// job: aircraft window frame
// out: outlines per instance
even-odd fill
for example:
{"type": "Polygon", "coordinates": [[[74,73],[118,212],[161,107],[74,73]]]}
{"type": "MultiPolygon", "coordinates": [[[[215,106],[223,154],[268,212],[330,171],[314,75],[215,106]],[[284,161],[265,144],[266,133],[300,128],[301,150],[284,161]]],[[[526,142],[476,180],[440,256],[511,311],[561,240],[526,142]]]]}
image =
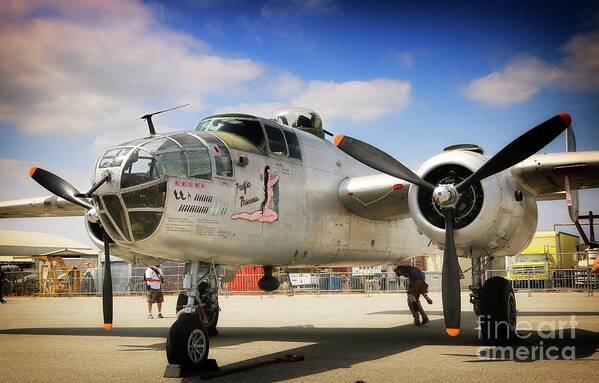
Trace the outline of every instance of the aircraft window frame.
{"type": "Polygon", "coordinates": [[[275,125],[264,123],[264,131],[265,131],[268,144],[267,143],[269,153],[274,154],[280,156],[288,157],[288,148],[286,139],[284,134],[281,128],[275,125]],[[269,127],[270,128],[275,130],[273,131],[280,133],[280,137],[282,138],[282,142],[281,142],[283,146],[284,152],[279,152],[273,151],[271,145],[271,141],[275,141],[270,139],[272,138],[268,132],[269,127]]]}
{"type": "Polygon", "coordinates": [[[288,158],[299,161],[303,160],[301,147],[298,137],[297,139],[297,135],[294,131],[281,128],[287,144],[288,158]],[[289,142],[288,135],[292,137],[294,137],[295,143],[294,148],[295,146],[297,150],[296,154],[300,156],[299,157],[291,155],[289,142]]]}
{"type": "Polygon", "coordinates": [[[122,146],[107,150],[98,161],[96,167],[98,169],[102,169],[116,167],[120,167],[128,158],[130,152],[135,148],[131,147],[122,147],[122,146]]]}
{"type": "Polygon", "coordinates": [[[261,121],[254,117],[228,116],[222,116],[220,117],[206,118],[201,121],[196,128],[195,132],[204,132],[208,133],[215,132],[220,132],[233,134],[245,140],[265,154],[268,154],[268,139],[263,125],[261,121]],[[229,130],[220,130],[220,127],[214,128],[216,122],[221,121],[226,122],[227,120],[232,121],[238,121],[242,124],[244,121],[251,122],[245,129],[250,132],[252,128],[255,132],[259,132],[256,128],[259,128],[260,136],[260,142],[257,142],[248,135],[241,134],[241,133],[229,130]]]}
{"type": "Polygon", "coordinates": [[[189,159],[186,152],[181,144],[174,139],[169,136],[161,136],[142,145],[140,147],[151,153],[157,160],[166,176],[179,177],[189,177],[189,159]],[[181,168],[177,169],[174,167],[168,171],[165,167],[165,164],[176,164],[176,162],[171,161],[173,158],[164,158],[174,153],[182,153],[180,165],[183,165],[185,169],[181,168]],[[168,146],[164,149],[160,149],[163,144],[159,147],[153,150],[150,150],[151,145],[158,141],[166,141],[171,143],[170,147],[168,146]],[[179,170],[179,173],[175,172],[179,170]],[[163,159],[161,160],[161,155],[163,159]]]}
{"type": "Polygon", "coordinates": [[[208,180],[212,179],[214,172],[214,168],[212,158],[211,158],[209,149],[206,143],[190,132],[180,132],[169,135],[169,138],[177,142],[181,147],[187,159],[187,177],[195,179],[208,180]],[[197,164],[202,162],[193,160],[191,154],[193,154],[195,159],[197,159],[197,153],[202,153],[206,155],[210,169],[210,173],[206,173],[202,174],[198,173],[195,175],[191,174],[193,169],[199,169],[199,166],[194,166],[192,170],[192,164],[197,164]],[[178,139],[183,137],[189,137],[189,141],[185,142],[182,138],[180,143],[178,139]],[[192,143],[198,144],[196,146],[192,143]]]}
{"type": "MultiPolygon", "coordinates": [[[[167,176],[164,172],[162,166],[157,158],[153,154],[142,147],[138,147],[130,151],[128,156],[121,170],[120,186],[123,190],[127,190],[135,187],[139,187],[145,185],[149,183],[154,182],[167,176]],[[123,185],[123,180],[127,178],[125,178],[126,173],[125,172],[133,155],[137,153],[137,158],[134,163],[137,163],[141,157],[142,159],[151,160],[154,164],[154,169],[152,170],[152,174],[156,171],[156,176],[152,175],[142,182],[130,184],[126,186],[123,185]],[[140,152],[144,152],[144,156],[139,155],[140,152]]],[[[140,173],[133,173],[129,172],[127,175],[136,174],[140,173]]]]}
{"type": "MultiPolygon", "coordinates": [[[[131,235],[134,241],[138,242],[146,239],[150,237],[156,233],[156,231],[160,225],[164,216],[164,210],[148,210],[132,209],[134,210],[129,210],[127,216],[129,217],[131,213],[135,216],[148,215],[153,215],[151,225],[149,230],[146,228],[140,233],[138,226],[134,229],[133,225],[130,223],[129,230],[131,231],[131,235]]],[[[140,224],[137,221],[136,224],[140,224]]],[[[144,223],[147,224],[147,221],[144,223]]]]}
{"type": "Polygon", "coordinates": [[[127,209],[123,206],[122,199],[120,194],[106,194],[102,196],[102,203],[106,209],[103,211],[109,219],[113,227],[122,238],[130,243],[131,241],[130,225],[129,222],[127,209]],[[117,222],[115,217],[113,217],[113,213],[118,213],[123,215],[126,217],[123,223],[122,217],[118,217],[120,222],[121,223],[117,222]],[[114,197],[117,200],[113,202],[118,202],[119,206],[114,205],[105,199],[114,197]],[[121,225],[126,226],[127,232],[123,230],[126,227],[121,227],[121,225]],[[112,212],[112,208],[116,208],[116,210],[112,212]]]}
{"type": "MultiPolygon", "coordinates": [[[[235,168],[231,154],[230,149],[226,143],[217,136],[209,132],[199,132],[193,135],[203,142],[206,146],[210,155],[211,160],[213,168],[213,176],[217,178],[229,179],[234,178],[235,174],[235,168]],[[214,152],[213,141],[218,147],[219,151],[223,149],[224,154],[228,157],[230,165],[230,175],[225,175],[219,174],[219,170],[217,166],[217,157],[214,152]],[[205,133],[205,136],[200,135],[199,133],[205,133]]],[[[220,151],[218,156],[221,157],[220,151]]]]}

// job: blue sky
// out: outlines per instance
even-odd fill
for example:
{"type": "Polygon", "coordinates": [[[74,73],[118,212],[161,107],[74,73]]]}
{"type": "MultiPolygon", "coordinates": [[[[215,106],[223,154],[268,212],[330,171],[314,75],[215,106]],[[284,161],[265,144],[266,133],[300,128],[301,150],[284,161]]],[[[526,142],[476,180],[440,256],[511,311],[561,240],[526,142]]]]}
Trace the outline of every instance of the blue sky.
{"type": "MultiPolygon", "coordinates": [[[[178,2],[144,2],[121,0],[100,3],[63,1],[50,2],[11,2],[0,15],[0,127],[3,136],[0,142],[0,200],[45,195],[44,191],[26,176],[29,165],[37,163],[59,172],[85,190],[94,160],[109,146],[144,134],[144,124],[136,118],[147,112],[187,102],[192,106],[160,117],[156,122],[159,130],[190,130],[205,115],[223,111],[242,111],[266,115],[279,107],[291,105],[313,108],[322,115],[327,130],[353,135],[376,145],[413,168],[452,143],[478,143],[491,154],[528,129],[556,113],[567,110],[573,117],[579,150],[599,150],[599,1],[470,3],[452,2],[339,2],[331,0],[284,1],[189,0],[178,2]]],[[[52,231],[87,242],[80,218],[47,220],[0,220],[0,228],[52,231]]],[[[540,228],[550,228],[552,223],[568,221],[564,202],[541,203],[540,228]]],[[[599,192],[583,192],[582,209],[599,211],[599,192]]],[[[546,151],[563,151],[564,143],[560,137],[546,151]]]]}

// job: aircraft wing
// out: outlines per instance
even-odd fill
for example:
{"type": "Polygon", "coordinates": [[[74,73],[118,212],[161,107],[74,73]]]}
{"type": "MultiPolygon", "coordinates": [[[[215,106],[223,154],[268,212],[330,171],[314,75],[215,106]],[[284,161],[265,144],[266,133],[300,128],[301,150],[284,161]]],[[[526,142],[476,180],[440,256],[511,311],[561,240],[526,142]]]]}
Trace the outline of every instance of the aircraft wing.
{"type": "Polygon", "coordinates": [[[599,188],[599,151],[587,151],[585,152],[572,152],[550,153],[534,155],[511,168],[511,172],[522,189],[528,192],[540,200],[555,199],[565,199],[565,187],[564,176],[569,175],[572,190],[599,188]]]}
{"type": "Polygon", "coordinates": [[[45,197],[40,197],[0,202],[0,218],[17,218],[40,217],[52,217],[83,216],[85,213],[85,209],[70,202],[56,196],[49,196],[45,197]]]}
{"type": "Polygon", "coordinates": [[[338,196],[341,202],[351,211],[355,214],[361,217],[374,220],[394,220],[407,217],[409,216],[408,198],[409,182],[384,174],[345,178],[341,183],[338,190],[338,196]]]}

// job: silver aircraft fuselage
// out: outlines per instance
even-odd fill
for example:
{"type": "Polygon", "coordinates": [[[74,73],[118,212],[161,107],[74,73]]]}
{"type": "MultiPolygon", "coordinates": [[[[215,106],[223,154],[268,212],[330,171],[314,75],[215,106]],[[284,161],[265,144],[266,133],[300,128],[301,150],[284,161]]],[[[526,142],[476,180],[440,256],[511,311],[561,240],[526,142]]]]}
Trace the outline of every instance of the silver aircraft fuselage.
{"type": "MultiPolygon", "coordinates": [[[[208,261],[224,265],[254,264],[259,265],[375,265],[387,262],[391,263],[423,254],[429,249],[429,239],[417,232],[414,222],[408,214],[393,221],[376,221],[363,218],[351,213],[339,200],[338,192],[341,182],[348,177],[379,174],[338,150],[331,142],[294,128],[301,150],[301,160],[272,153],[258,154],[227,146],[232,162],[232,176],[220,176],[215,173],[214,157],[220,149],[209,144],[213,175],[208,179],[170,176],[162,178],[166,183],[163,212],[158,225],[151,235],[141,240],[116,240],[118,246],[136,253],[183,262],[208,261]]],[[[99,197],[114,193],[125,206],[117,185],[122,168],[100,168],[96,166],[96,179],[109,170],[113,175],[113,184],[99,189],[99,197]]],[[[121,231],[131,230],[133,215],[129,214],[121,231]]],[[[129,211],[153,210],[140,207],[129,211]]],[[[103,206],[98,206],[99,212],[106,211],[103,206]]],[[[406,190],[410,185],[404,181],[406,190]]]]}

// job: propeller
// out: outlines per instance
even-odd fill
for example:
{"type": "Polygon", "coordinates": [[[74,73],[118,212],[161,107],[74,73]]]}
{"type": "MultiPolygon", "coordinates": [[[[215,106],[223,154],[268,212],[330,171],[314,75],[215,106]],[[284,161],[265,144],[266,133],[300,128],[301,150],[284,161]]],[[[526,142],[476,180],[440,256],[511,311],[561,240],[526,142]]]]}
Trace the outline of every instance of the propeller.
{"type": "MultiPolygon", "coordinates": [[[[103,183],[109,180],[110,177],[105,176],[97,183],[93,186],[88,193],[83,194],[65,180],[58,176],[50,172],[40,168],[32,167],[29,174],[38,183],[47,190],[56,195],[88,210],[94,208],[87,199],[80,196],[89,196],[103,183]]],[[[103,237],[105,257],[103,287],[103,304],[104,326],[106,330],[112,329],[113,311],[111,268],[110,265],[110,237],[103,228],[103,237]]]]}
{"type": "Polygon", "coordinates": [[[76,188],[60,177],[52,173],[41,168],[31,167],[29,175],[32,178],[43,187],[52,193],[66,200],[82,207],[88,210],[94,207],[86,199],[75,196],[81,193],[79,193],[76,188]]]}
{"type": "Polygon", "coordinates": [[[342,135],[336,136],[334,140],[335,146],[357,160],[381,172],[410,182],[416,185],[433,191],[432,198],[441,209],[445,220],[445,237],[442,276],[442,292],[443,308],[446,331],[450,336],[456,336],[460,334],[461,307],[460,288],[460,271],[454,238],[455,208],[460,198],[460,194],[472,185],[486,178],[502,171],[526,159],[544,147],[571,125],[571,117],[566,113],[561,113],[536,126],[514,140],[493,156],[472,174],[457,184],[444,184],[434,185],[423,179],[391,156],[377,148],[354,138],[342,135]]]}

